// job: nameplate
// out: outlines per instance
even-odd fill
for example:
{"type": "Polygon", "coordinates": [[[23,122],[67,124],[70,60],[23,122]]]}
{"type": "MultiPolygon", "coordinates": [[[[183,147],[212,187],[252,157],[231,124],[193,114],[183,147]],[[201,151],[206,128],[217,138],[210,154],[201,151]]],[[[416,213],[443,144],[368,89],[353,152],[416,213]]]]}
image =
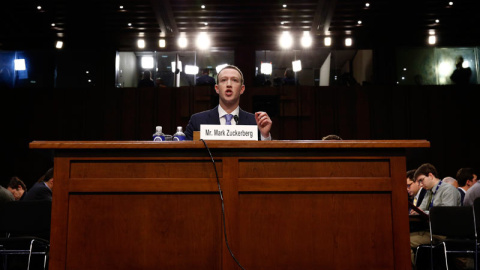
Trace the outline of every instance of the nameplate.
{"type": "Polygon", "coordinates": [[[200,125],[200,138],[204,140],[222,140],[257,141],[258,139],[258,129],[256,125],[200,125]]]}

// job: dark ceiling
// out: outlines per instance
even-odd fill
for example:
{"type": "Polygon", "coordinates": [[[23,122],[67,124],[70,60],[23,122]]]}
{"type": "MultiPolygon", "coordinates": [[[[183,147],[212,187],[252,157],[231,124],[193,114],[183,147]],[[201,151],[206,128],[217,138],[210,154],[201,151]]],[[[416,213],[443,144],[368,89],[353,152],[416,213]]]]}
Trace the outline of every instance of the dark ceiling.
{"type": "Polygon", "coordinates": [[[438,46],[479,46],[479,0],[453,0],[453,5],[449,5],[449,1],[437,0],[376,0],[368,1],[346,0],[296,0],[292,1],[266,0],[244,0],[240,1],[212,0],[93,0],[79,1],[55,0],[17,0],[3,3],[0,12],[0,50],[38,49],[53,48],[55,40],[63,40],[66,48],[105,47],[123,50],[134,50],[139,36],[146,40],[148,50],[158,50],[158,39],[163,36],[167,42],[167,50],[176,50],[176,39],[183,31],[189,38],[189,50],[194,48],[194,39],[197,33],[203,31],[210,34],[213,48],[224,49],[232,49],[239,46],[253,46],[257,49],[276,49],[280,32],[288,30],[298,40],[303,31],[310,31],[314,38],[314,46],[323,46],[323,37],[330,35],[333,39],[333,46],[338,48],[343,46],[343,38],[352,36],[355,48],[369,48],[385,45],[425,46],[429,31],[434,30],[438,38],[438,46]]]}

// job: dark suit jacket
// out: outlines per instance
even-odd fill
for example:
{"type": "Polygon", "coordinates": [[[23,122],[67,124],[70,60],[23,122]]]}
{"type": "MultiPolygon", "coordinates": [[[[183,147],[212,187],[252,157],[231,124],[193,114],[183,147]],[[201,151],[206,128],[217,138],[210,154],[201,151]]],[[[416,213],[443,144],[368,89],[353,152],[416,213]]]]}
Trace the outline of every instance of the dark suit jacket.
{"type": "MultiPolygon", "coordinates": [[[[193,140],[193,131],[200,131],[200,124],[216,125],[220,125],[218,110],[218,106],[214,107],[216,108],[210,110],[197,113],[191,116],[190,120],[185,130],[186,140],[193,140]]],[[[257,125],[254,114],[239,109],[239,113],[238,117],[239,117],[238,125],[257,125]]],[[[259,131],[259,141],[261,135],[259,131]]]]}
{"type": "Polygon", "coordinates": [[[461,206],[463,206],[463,202],[465,197],[465,193],[466,194],[464,190],[460,188],[458,188],[459,193],[460,191],[461,199],[461,206]]]}
{"type": "Polygon", "coordinates": [[[427,190],[424,188],[422,188],[420,192],[420,194],[418,198],[416,206],[419,207],[421,204],[424,198],[426,193],[427,193],[427,190]]]}
{"type": "Polygon", "coordinates": [[[24,199],[26,201],[51,200],[50,201],[52,200],[52,191],[46,186],[44,182],[36,182],[31,189],[29,189],[27,194],[24,199]]]}

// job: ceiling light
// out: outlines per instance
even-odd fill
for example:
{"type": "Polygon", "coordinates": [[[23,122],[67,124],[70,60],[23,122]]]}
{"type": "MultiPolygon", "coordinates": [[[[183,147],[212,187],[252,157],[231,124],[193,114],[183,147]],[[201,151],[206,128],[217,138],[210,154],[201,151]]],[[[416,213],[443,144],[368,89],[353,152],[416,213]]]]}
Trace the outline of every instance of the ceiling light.
{"type": "Polygon", "coordinates": [[[57,49],[61,49],[63,46],[63,42],[61,41],[57,41],[56,43],[56,47],[57,49]]]}
{"type": "Polygon", "coordinates": [[[288,31],[284,31],[281,36],[280,39],[280,46],[285,49],[287,49],[291,47],[293,43],[293,41],[292,37],[288,31]]]}
{"type": "Polygon", "coordinates": [[[160,39],[159,42],[159,47],[161,48],[165,48],[166,46],[166,40],[164,39],[160,39]]]}
{"type": "Polygon", "coordinates": [[[145,40],[143,39],[138,39],[137,44],[138,48],[142,49],[145,48],[145,40]]]}
{"type": "Polygon", "coordinates": [[[55,25],[55,23],[52,23],[51,26],[54,27],[55,25]]]}
{"type": "MultiPolygon", "coordinates": [[[[176,63],[174,60],[172,63],[171,61],[172,72],[175,73],[176,71],[176,63]]],[[[182,62],[180,61],[178,61],[179,65],[179,69],[181,73],[182,71],[182,62]]]]}
{"type": "Polygon", "coordinates": [[[431,35],[430,37],[429,35],[428,42],[431,46],[432,45],[436,44],[436,37],[435,35],[431,35]]]}
{"type": "Polygon", "coordinates": [[[123,9],[125,7],[122,5],[118,7],[121,9],[123,9]]]}
{"type": "Polygon", "coordinates": [[[43,8],[41,6],[37,6],[37,10],[41,10],[43,8]]]}
{"type": "Polygon", "coordinates": [[[438,19],[436,19],[435,22],[438,23],[441,21],[438,19]]]}
{"type": "Polygon", "coordinates": [[[204,9],[205,9],[205,5],[201,5],[201,8],[204,9]]]}
{"type": "Polygon", "coordinates": [[[449,2],[449,5],[452,6],[453,4],[453,2],[449,2]]]}
{"type": "Polygon", "coordinates": [[[132,25],[132,23],[128,23],[128,26],[131,27],[132,25]]]}
{"type": "Polygon", "coordinates": [[[281,25],[284,25],[285,22],[283,21],[282,20],[281,25]]]}
{"type": "Polygon", "coordinates": [[[283,4],[283,8],[286,8],[288,6],[285,4],[283,4]]]}
{"type": "Polygon", "coordinates": [[[26,70],[25,59],[15,59],[14,62],[14,70],[21,71],[26,70]]]}
{"type": "Polygon", "coordinates": [[[301,39],[301,45],[305,48],[307,48],[311,46],[312,44],[312,39],[310,35],[310,33],[309,31],[305,31],[304,30],[303,35],[301,39]]]}
{"type": "Polygon", "coordinates": [[[151,56],[143,56],[141,59],[141,67],[144,69],[152,69],[154,66],[154,58],[151,56]]]}
{"type": "Polygon", "coordinates": [[[206,26],[209,24],[206,22],[203,24],[206,26]]]}
{"type": "Polygon", "coordinates": [[[360,26],[362,23],[362,21],[360,20],[357,22],[360,26]]]}
{"type": "Polygon", "coordinates": [[[297,61],[292,61],[292,68],[294,72],[298,72],[302,70],[301,61],[302,60],[295,60],[297,61]]]}
{"type": "Polygon", "coordinates": [[[324,41],[325,46],[331,46],[332,42],[332,41],[331,37],[326,37],[325,36],[324,41]]]}
{"type": "Polygon", "coordinates": [[[217,66],[216,65],[216,70],[217,74],[225,67],[229,65],[227,64],[222,64],[217,66]]]}
{"type": "Polygon", "coordinates": [[[186,48],[188,44],[188,41],[186,37],[184,36],[182,36],[178,38],[178,46],[181,48],[186,48]]]}
{"type": "Polygon", "coordinates": [[[262,74],[271,75],[272,73],[272,66],[271,62],[269,63],[263,63],[262,61],[261,66],[261,72],[262,74]]]}
{"type": "Polygon", "coordinates": [[[86,74],[89,74],[89,71],[86,71],[86,74]]]}
{"type": "Polygon", "coordinates": [[[367,8],[370,7],[370,3],[366,2],[368,3],[365,3],[365,5],[367,8]]]}
{"type": "Polygon", "coordinates": [[[185,73],[191,75],[195,75],[199,73],[199,68],[198,66],[190,65],[186,65],[185,68],[185,73]]]}
{"type": "Polygon", "coordinates": [[[352,38],[346,38],[345,41],[345,45],[348,47],[352,45],[352,38]]]}
{"type": "Polygon", "coordinates": [[[209,48],[210,46],[210,39],[206,32],[201,32],[197,37],[196,43],[197,47],[201,50],[205,50],[209,48]]]}
{"type": "Polygon", "coordinates": [[[431,29],[430,31],[429,29],[429,35],[435,35],[435,30],[431,29]]]}

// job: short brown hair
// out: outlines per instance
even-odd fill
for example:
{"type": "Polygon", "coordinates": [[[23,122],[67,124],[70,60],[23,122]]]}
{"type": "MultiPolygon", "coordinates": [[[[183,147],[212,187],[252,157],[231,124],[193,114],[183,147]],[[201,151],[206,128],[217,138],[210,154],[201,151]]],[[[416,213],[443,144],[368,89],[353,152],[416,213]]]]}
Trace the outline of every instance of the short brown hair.
{"type": "Polygon", "coordinates": [[[416,182],[416,179],[414,177],[415,171],[417,170],[413,169],[408,171],[407,170],[406,177],[414,182],[416,182]]]}
{"type": "Polygon", "coordinates": [[[27,190],[26,186],[23,181],[18,178],[17,176],[13,176],[10,180],[8,186],[9,187],[13,189],[18,189],[19,186],[21,186],[23,190],[27,190]]]}
{"type": "Polygon", "coordinates": [[[221,72],[226,69],[233,69],[237,71],[238,71],[241,76],[241,84],[244,85],[244,79],[243,74],[239,68],[233,65],[228,65],[224,67],[218,72],[217,77],[217,85],[218,83],[218,78],[221,72]]]}
{"type": "Polygon", "coordinates": [[[438,174],[436,169],[433,165],[429,163],[426,163],[422,165],[415,171],[414,178],[416,179],[418,176],[423,175],[428,176],[429,173],[432,173],[435,178],[438,178],[438,174]]]}

